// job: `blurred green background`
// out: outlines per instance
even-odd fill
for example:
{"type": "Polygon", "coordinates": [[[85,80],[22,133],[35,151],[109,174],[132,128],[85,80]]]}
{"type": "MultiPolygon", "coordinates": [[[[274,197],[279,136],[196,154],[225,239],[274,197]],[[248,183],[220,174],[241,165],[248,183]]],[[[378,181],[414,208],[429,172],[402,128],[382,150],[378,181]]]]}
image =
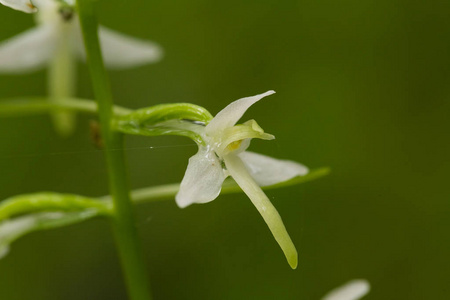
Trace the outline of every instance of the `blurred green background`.
{"type": "MultiPolygon", "coordinates": [[[[274,89],[278,93],[253,106],[242,120],[255,118],[264,129],[278,137],[274,142],[254,141],[251,150],[278,157],[297,160],[312,168],[331,166],[332,174],[320,180],[279,190],[272,190],[267,193],[279,211],[299,251],[299,268],[292,271],[259,214],[245,195],[223,195],[209,205],[197,205],[181,210],[171,201],[137,206],[139,233],[143,241],[155,299],[318,299],[331,289],[353,278],[367,278],[374,288],[365,299],[449,299],[450,251],[449,142],[450,84],[450,1],[366,0],[327,1],[259,0],[218,2],[202,0],[178,1],[111,0],[102,2],[100,19],[104,25],[128,34],[156,41],[164,47],[166,56],[162,62],[137,69],[110,73],[116,103],[132,108],[172,102],[190,102],[207,107],[214,114],[233,100],[274,89]]],[[[0,299],[11,300],[96,299],[127,299],[109,225],[104,219],[89,222],[57,230],[31,234],[15,243],[10,254],[0,261],[0,299]]],[[[0,198],[44,190],[99,196],[107,193],[106,172],[103,157],[89,139],[89,122],[93,117],[80,116],[77,134],[67,139],[60,139],[53,130],[48,115],[0,120],[0,198]]],[[[188,159],[197,148],[190,140],[179,137],[148,138],[129,137],[126,142],[132,188],[181,181],[188,159]]],[[[45,71],[25,76],[0,76],[0,98],[45,94],[45,71]]],[[[1,41],[33,26],[33,17],[1,6],[1,41]]],[[[78,95],[93,97],[86,67],[80,64],[78,95]]]]}

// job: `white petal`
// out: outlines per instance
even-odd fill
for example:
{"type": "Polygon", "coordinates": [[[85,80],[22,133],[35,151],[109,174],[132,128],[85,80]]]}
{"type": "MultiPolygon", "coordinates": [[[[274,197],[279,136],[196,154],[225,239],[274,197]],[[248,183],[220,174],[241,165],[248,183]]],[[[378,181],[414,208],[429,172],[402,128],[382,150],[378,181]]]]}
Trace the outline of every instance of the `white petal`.
{"type": "Polygon", "coordinates": [[[42,25],[29,30],[23,33],[9,39],[0,44],[0,73],[20,73],[34,71],[44,66],[51,58],[54,52],[56,45],[56,32],[54,26],[42,25]]]}
{"type": "Polygon", "coordinates": [[[309,171],[309,169],[303,165],[293,161],[276,159],[271,157],[252,152],[246,151],[239,154],[254,180],[261,186],[267,186],[283,182],[298,176],[305,176],[309,171]]]}
{"type": "Polygon", "coordinates": [[[100,27],[99,36],[106,66],[110,68],[129,68],[155,62],[159,61],[162,58],[163,52],[161,47],[155,43],[148,41],[138,39],[124,35],[104,27],[100,27]]]}
{"type": "Polygon", "coordinates": [[[274,237],[284,253],[287,260],[292,269],[297,268],[298,260],[298,255],[295,247],[289,235],[279,214],[276,209],[262,190],[256,183],[247,171],[247,170],[241,159],[236,155],[227,155],[224,159],[228,170],[230,174],[250,199],[261,215],[268,226],[274,237]]]}
{"type": "Polygon", "coordinates": [[[32,4],[30,0],[0,0],[0,3],[4,5],[12,8],[16,10],[22,11],[28,13],[32,13],[37,11],[36,7],[32,4]]]}
{"type": "Polygon", "coordinates": [[[243,115],[249,107],[261,99],[267,96],[276,93],[273,91],[268,91],[268,92],[254,96],[240,99],[233,102],[220,111],[206,127],[206,132],[208,135],[212,135],[225,129],[234,126],[237,122],[243,115]]]}
{"type": "Polygon", "coordinates": [[[370,290],[370,285],[368,281],[361,279],[353,280],[340,287],[337,288],[328,293],[322,300],[357,300],[367,294],[370,290]]]}
{"type": "Polygon", "coordinates": [[[183,208],[193,203],[205,203],[214,200],[220,193],[223,181],[226,177],[220,162],[213,152],[209,151],[202,147],[197,154],[191,157],[185,174],[180,186],[180,189],[175,198],[177,203],[180,208],[183,208]]]}

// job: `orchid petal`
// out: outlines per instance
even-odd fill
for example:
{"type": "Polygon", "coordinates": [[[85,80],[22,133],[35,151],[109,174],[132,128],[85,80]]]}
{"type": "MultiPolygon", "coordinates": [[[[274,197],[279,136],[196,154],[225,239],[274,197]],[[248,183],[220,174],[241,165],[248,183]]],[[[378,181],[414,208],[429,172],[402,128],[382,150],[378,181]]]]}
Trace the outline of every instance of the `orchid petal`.
{"type": "Polygon", "coordinates": [[[42,25],[26,31],[19,35],[11,38],[0,44],[0,73],[17,73],[30,72],[38,69],[42,67],[52,58],[56,44],[56,32],[53,26],[42,25]]]}
{"type": "Polygon", "coordinates": [[[368,281],[361,279],[353,280],[329,292],[322,300],[357,300],[367,294],[370,290],[370,285],[368,281]]]}
{"type": "Polygon", "coordinates": [[[155,43],[127,36],[104,27],[100,27],[99,36],[102,48],[102,52],[104,57],[105,63],[107,67],[120,69],[125,68],[129,68],[155,62],[159,61],[162,58],[163,52],[161,47],[155,43]]]}
{"type": "Polygon", "coordinates": [[[271,95],[275,93],[274,91],[268,91],[268,92],[254,96],[240,99],[233,102],[227,106],[216,115],[206,127],[206,134],[211,135],[217,134],[219,132],[236,124],[237,122],[243,115],[249,107],[258,101],[267,96],[271,95]]]}
{"type": "Polygon", "coordinates": [[[279,214],[276,209],[262,190],[251,177],[241,159],[235,155],[227,155],[224,159],[229,172],[236,182],[248,196],[263,218],[278,243],[283,251],[288,262],[292,269],[297,268],[298,260],[298,255],[295,247],[287,231],[279,214]]]}
{"type": "Polygon", "coordinates": [[[303,176],[310,172],[308,168],[294,161],[277,159],[267,156],[252,152],[246,151],[239,154],[239,156],[242,160],[253,178],[260,186],[268,186],[283,182],[298,176],[303,176]]]}
{"type": "Polygon", "coordinates": [[[180,189],[175,198],[177,203],[180,208],[183,208],[193,203],[206,203],[216,199],[220,192],[222,184],[226,177],[225,173],[219,160],[215,155],[214,152],[209,151],[205,148],[201,147],[198,153],[191,157],[185,174],[180,186],[180,189]]]}
{"type": "Polygon", "coordinates": [[[11,8],[27,13],[33,13],[37,11],[37,9],[32,3],[30,0],[0,0],[0,3],[11,8]]]}

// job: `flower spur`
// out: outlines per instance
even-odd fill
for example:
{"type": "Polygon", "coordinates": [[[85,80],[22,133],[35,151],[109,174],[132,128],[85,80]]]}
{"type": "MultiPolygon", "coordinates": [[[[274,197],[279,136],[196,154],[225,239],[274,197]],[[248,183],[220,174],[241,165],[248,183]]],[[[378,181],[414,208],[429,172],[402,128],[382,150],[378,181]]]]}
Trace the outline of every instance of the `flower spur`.
{"type": "Polygon", "coordinates": [[[262,94],[237,100],[229,105],[221,111],[205,126],[195,126],[195,132],[202,137],[203,143],[198,143],[199,151],[189,159],[189,163],[176,198],[177,205],[183,208],[194,203],[205,203],[214,200],[220,193],[222,185],[227,176],[231,176],[247,195],[260,213],[283,251],[290,266],[295,269],[298,263],[297,252],[277,211],[260,187],[271,185],[288,180],[294,177],[308,174],[308,168],[293,161],[280,160],[252,152],[246,151],[252,138],[258,138],[268,140],[274,139],[274,135],[266,134],[254,119],[240,125],[235,125],[249,107],[264,97],[273,94],[274,90],[262,94]]]}

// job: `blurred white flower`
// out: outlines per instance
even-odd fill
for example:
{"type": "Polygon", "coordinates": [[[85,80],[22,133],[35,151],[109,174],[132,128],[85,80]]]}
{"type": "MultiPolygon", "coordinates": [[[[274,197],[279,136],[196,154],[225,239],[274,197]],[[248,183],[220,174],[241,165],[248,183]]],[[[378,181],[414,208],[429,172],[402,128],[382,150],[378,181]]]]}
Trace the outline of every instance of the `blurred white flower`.
{"type": "MultiPolygon", "coordinates": [[[[44,67],[57,57],[61,51],[68,52],[72,58],[85,59],[85,52],[81,34],[80,26],[73,7],[73,3],[54,0],[0,0],[1,4],[29,13],[36,12],[37,26],[0,44],[0,73],[19,73],[31,71],[44,67]]],[[[112,68],[128,68],[158,61],[162,56],[162,48],[155,43],[126,36],[101,26],[99,33],[102,50],[106,66],[112,68]]]]}
{"type": "Polygon", "coordinates": [[[227,176],[231,176],[247,195],[263,217],[283,251],[292,269],[297,267],[297,252],[277,211],[260,187],[274,184],[288,180],[294,177],[308,174],[308,168],[293,161],[281,160],[255,153],[246,151],[252,138],[257,138],[269,140],[274,139],[272,135],[265,133],[253,119],[241,125],[235,125],[249,107],[264,97],[273,94],[274,90],[262,94],[251,97],[243,98],[232,103],[217,114],[206,127],[202,126],[196,126],[195,132],[201,136],[205,144],[199,144],[199,151],[189,159],[189,163],[176,198],[177,205],[182,208],[194,203],[204,203],[212,201],[219,195],[223,182],[227,176]]]}
{"type": "MultiPolygon", "coordinates": [[[[0,44],[0,73],[13,73],[17,74],[31,72],[46,67],[48,68],[48,93],[52,102],[59,103],[75,95],[76,69],[76,60],[84,60],[86,55],[79,22],[74,8],[75,0],[0,0],[2,4],[29,13],[36,12],[36,18],[37,26],[5,41],[0,44]]],[[[161,47],[152,42],[129,37],[100,26],[99,35],[103,56],[106,67],[120,69],[128,68],[159,61],[163,54],[161,47]]],[[[55,125],[56,131],[62,136],[69,136],[75,130],[75,113],[68,111],[59,111],[50,113],[55,125]]]]}
{"type": "Polygon", "coordinates": [[[370,290],[370,285],[368,281],[363,279],[357,279],[348,282],[342,286],[332,290],[321,299],[324,300],[357,300],[361,298],[367,294],[370,290]]]}

